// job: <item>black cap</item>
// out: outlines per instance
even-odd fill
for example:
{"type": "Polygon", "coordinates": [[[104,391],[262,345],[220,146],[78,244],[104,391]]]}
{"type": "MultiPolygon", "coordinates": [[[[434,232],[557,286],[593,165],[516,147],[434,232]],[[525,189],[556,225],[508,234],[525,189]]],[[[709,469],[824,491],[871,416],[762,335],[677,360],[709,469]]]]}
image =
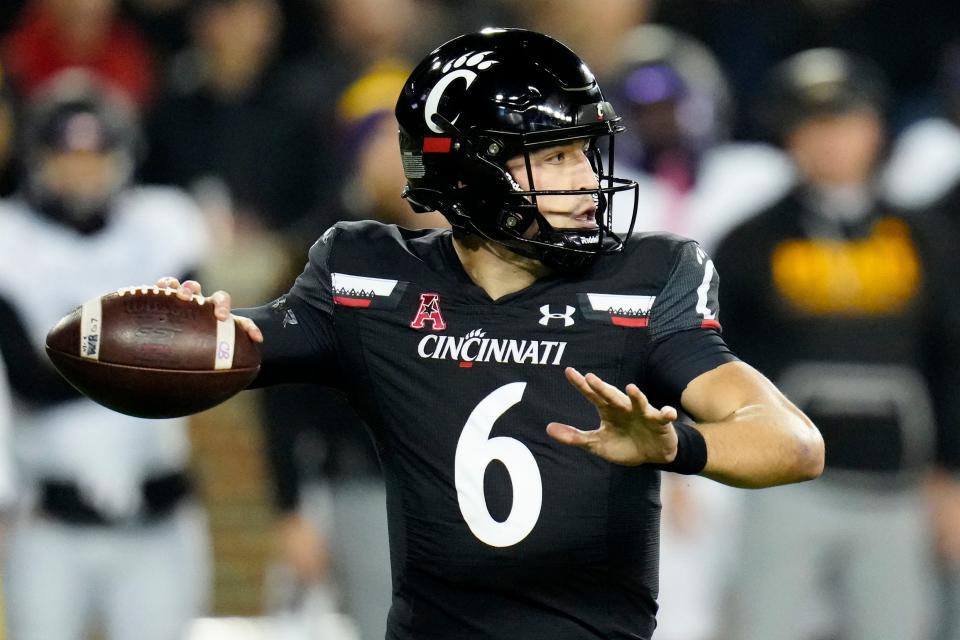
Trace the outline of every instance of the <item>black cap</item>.
{"type": "Polygon", "coordinates": [[[121,147],[131,149],[135,147],[138,135],[134,113],[129,102],[124,95],[102,84],[89,74],[78,72],[67,72],[56,77],[31,101],[26,111],[26,135],[24,140],[28,154],[41,150],[106,152],[121,147]]]}
{"type": "Polygon", "coordinates": [[[812,118],[866,110],[882,115],[888,99],[888,89],[880,69],[870,60],[839,49],[822,48],[804,51],[789,58],[774,68],[767,80],[758,109],[758,119],[768,134],[779,140],[804,121],[812,118]]]}

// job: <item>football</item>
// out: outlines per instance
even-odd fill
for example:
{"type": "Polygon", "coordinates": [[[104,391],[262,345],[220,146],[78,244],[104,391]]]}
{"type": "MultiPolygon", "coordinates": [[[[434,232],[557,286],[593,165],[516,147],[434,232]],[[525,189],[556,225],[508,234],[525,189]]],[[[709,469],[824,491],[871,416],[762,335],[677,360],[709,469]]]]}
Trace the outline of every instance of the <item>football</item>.
{"type": "Polygon", "coordinates": [[[144,286],[118,290],[87,302],[59,321],[46,336],[47,355],[61,374],[81,392],[102,405],[125,414],[147,418],[165,418],[189,415],[217,405],[245,388],[256,377],[260,364],[259,349],[233,319],[217,321],[212,304],[201,297],[186,301],[176,297],[175,290],[144,286]]]}

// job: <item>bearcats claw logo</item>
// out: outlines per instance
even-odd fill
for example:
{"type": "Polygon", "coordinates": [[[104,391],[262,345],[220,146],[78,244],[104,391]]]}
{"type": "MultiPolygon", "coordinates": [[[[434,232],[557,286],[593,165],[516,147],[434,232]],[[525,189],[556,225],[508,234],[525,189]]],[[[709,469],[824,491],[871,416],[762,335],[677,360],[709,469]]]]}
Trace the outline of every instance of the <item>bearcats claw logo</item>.
{"type": "MultiPolygon", "coordinates": [[[[462,79],[467,83],[465,89],[469,88],[476,79],[478,75],[477,71],[483,71],[498,63],[498,61],[485,59],[493,51],[467,52],[454,61],[447,62],[441,70],[445,74],[429,93],[427,97],[424,109],[424,118],[429,130],[442,135],[445,131],[433,122],[433,117],[438,111],[440,102],[444,94],[451,84],[457,80],[462,79]]],[[[451,124],[455,124],[460,115],[458,114],[450,120],[451,124]]]]}

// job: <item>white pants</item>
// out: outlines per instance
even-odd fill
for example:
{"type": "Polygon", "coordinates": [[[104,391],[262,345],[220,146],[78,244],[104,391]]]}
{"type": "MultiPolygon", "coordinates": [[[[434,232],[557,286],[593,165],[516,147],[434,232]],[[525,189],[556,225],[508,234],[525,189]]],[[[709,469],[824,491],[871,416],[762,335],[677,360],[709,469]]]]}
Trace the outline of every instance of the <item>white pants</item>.
{"type": "MultiPolygon", "coordinates": [[[[386,634],[386,622],[391,603],[392,591],[387,523],[385,487],[381,479],[359,479],[323,485],[311,484],[302,489],[301,511],[327,539],[334,564],[334,575],[330,587],[338,592],[344,612],[356,625],[356,635],[362,640],[383,640],[386,634]]],[[[267,597],[278,602],[268,603],[267,608],[277,613],[287,607],[283,600],[295,600],[288,595],[279,595],[296,587],[294,578],[290,574],[283,580],[275,580],[267,589],[275,591],[267,597]]],[[[300,611],[293,611],[295,615],[310,617],[312,613],[304,608],[305,602],[299,602],[300,611]]]]}
{"type": "Polygon", "coordinates": [[[11,640],[78,640],[88,636],[91,629],[101,628],[108,640],[181,640],[190,620],[206,611],[210,590],[210,554],[206,518],[201,508],[194,504],[183,504],[170,517],[156,524],[120,527],[67,525],[44,518],[25,515],[14,525],[8,547],[4,574],[8,629],[11,640]]]}
{"type": "Polygon", "coordinates": [[[723,485],[703,477],[661,473],[661,500],[663,507],[661,520],[659,589],[656,640],[716,640],[723,623],[724,596],[732,568],[743,491],[723,485]]]}
{"type": "Polygon", "coordinates": [[[933,576],[927,513],[924,498],[919,489],[890,492],[863,489],[822,479],[814,482],[768,489],[750,494],[745,501],[742,546],[735,589],[736,613],[731,637],[740,640],[805,640],[823,632],[824,623],[830,626],[831,636],[846,640],[927,640],[930,631],[933,576]]]}

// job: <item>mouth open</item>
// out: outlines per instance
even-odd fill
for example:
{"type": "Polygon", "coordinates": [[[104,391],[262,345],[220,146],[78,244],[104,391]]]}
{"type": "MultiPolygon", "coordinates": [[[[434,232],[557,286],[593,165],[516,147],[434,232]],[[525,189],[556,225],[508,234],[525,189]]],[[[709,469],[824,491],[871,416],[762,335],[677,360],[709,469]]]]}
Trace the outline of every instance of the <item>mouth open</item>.
{"type": "Polygon", "coordinates": [[[572,217],[567,219],[574,222],[573,228],[585,228],[594,229],[599,228],[596,219],[596,213],[597,209],[594,205],[579,213],[574,214],[572,217]]]}

